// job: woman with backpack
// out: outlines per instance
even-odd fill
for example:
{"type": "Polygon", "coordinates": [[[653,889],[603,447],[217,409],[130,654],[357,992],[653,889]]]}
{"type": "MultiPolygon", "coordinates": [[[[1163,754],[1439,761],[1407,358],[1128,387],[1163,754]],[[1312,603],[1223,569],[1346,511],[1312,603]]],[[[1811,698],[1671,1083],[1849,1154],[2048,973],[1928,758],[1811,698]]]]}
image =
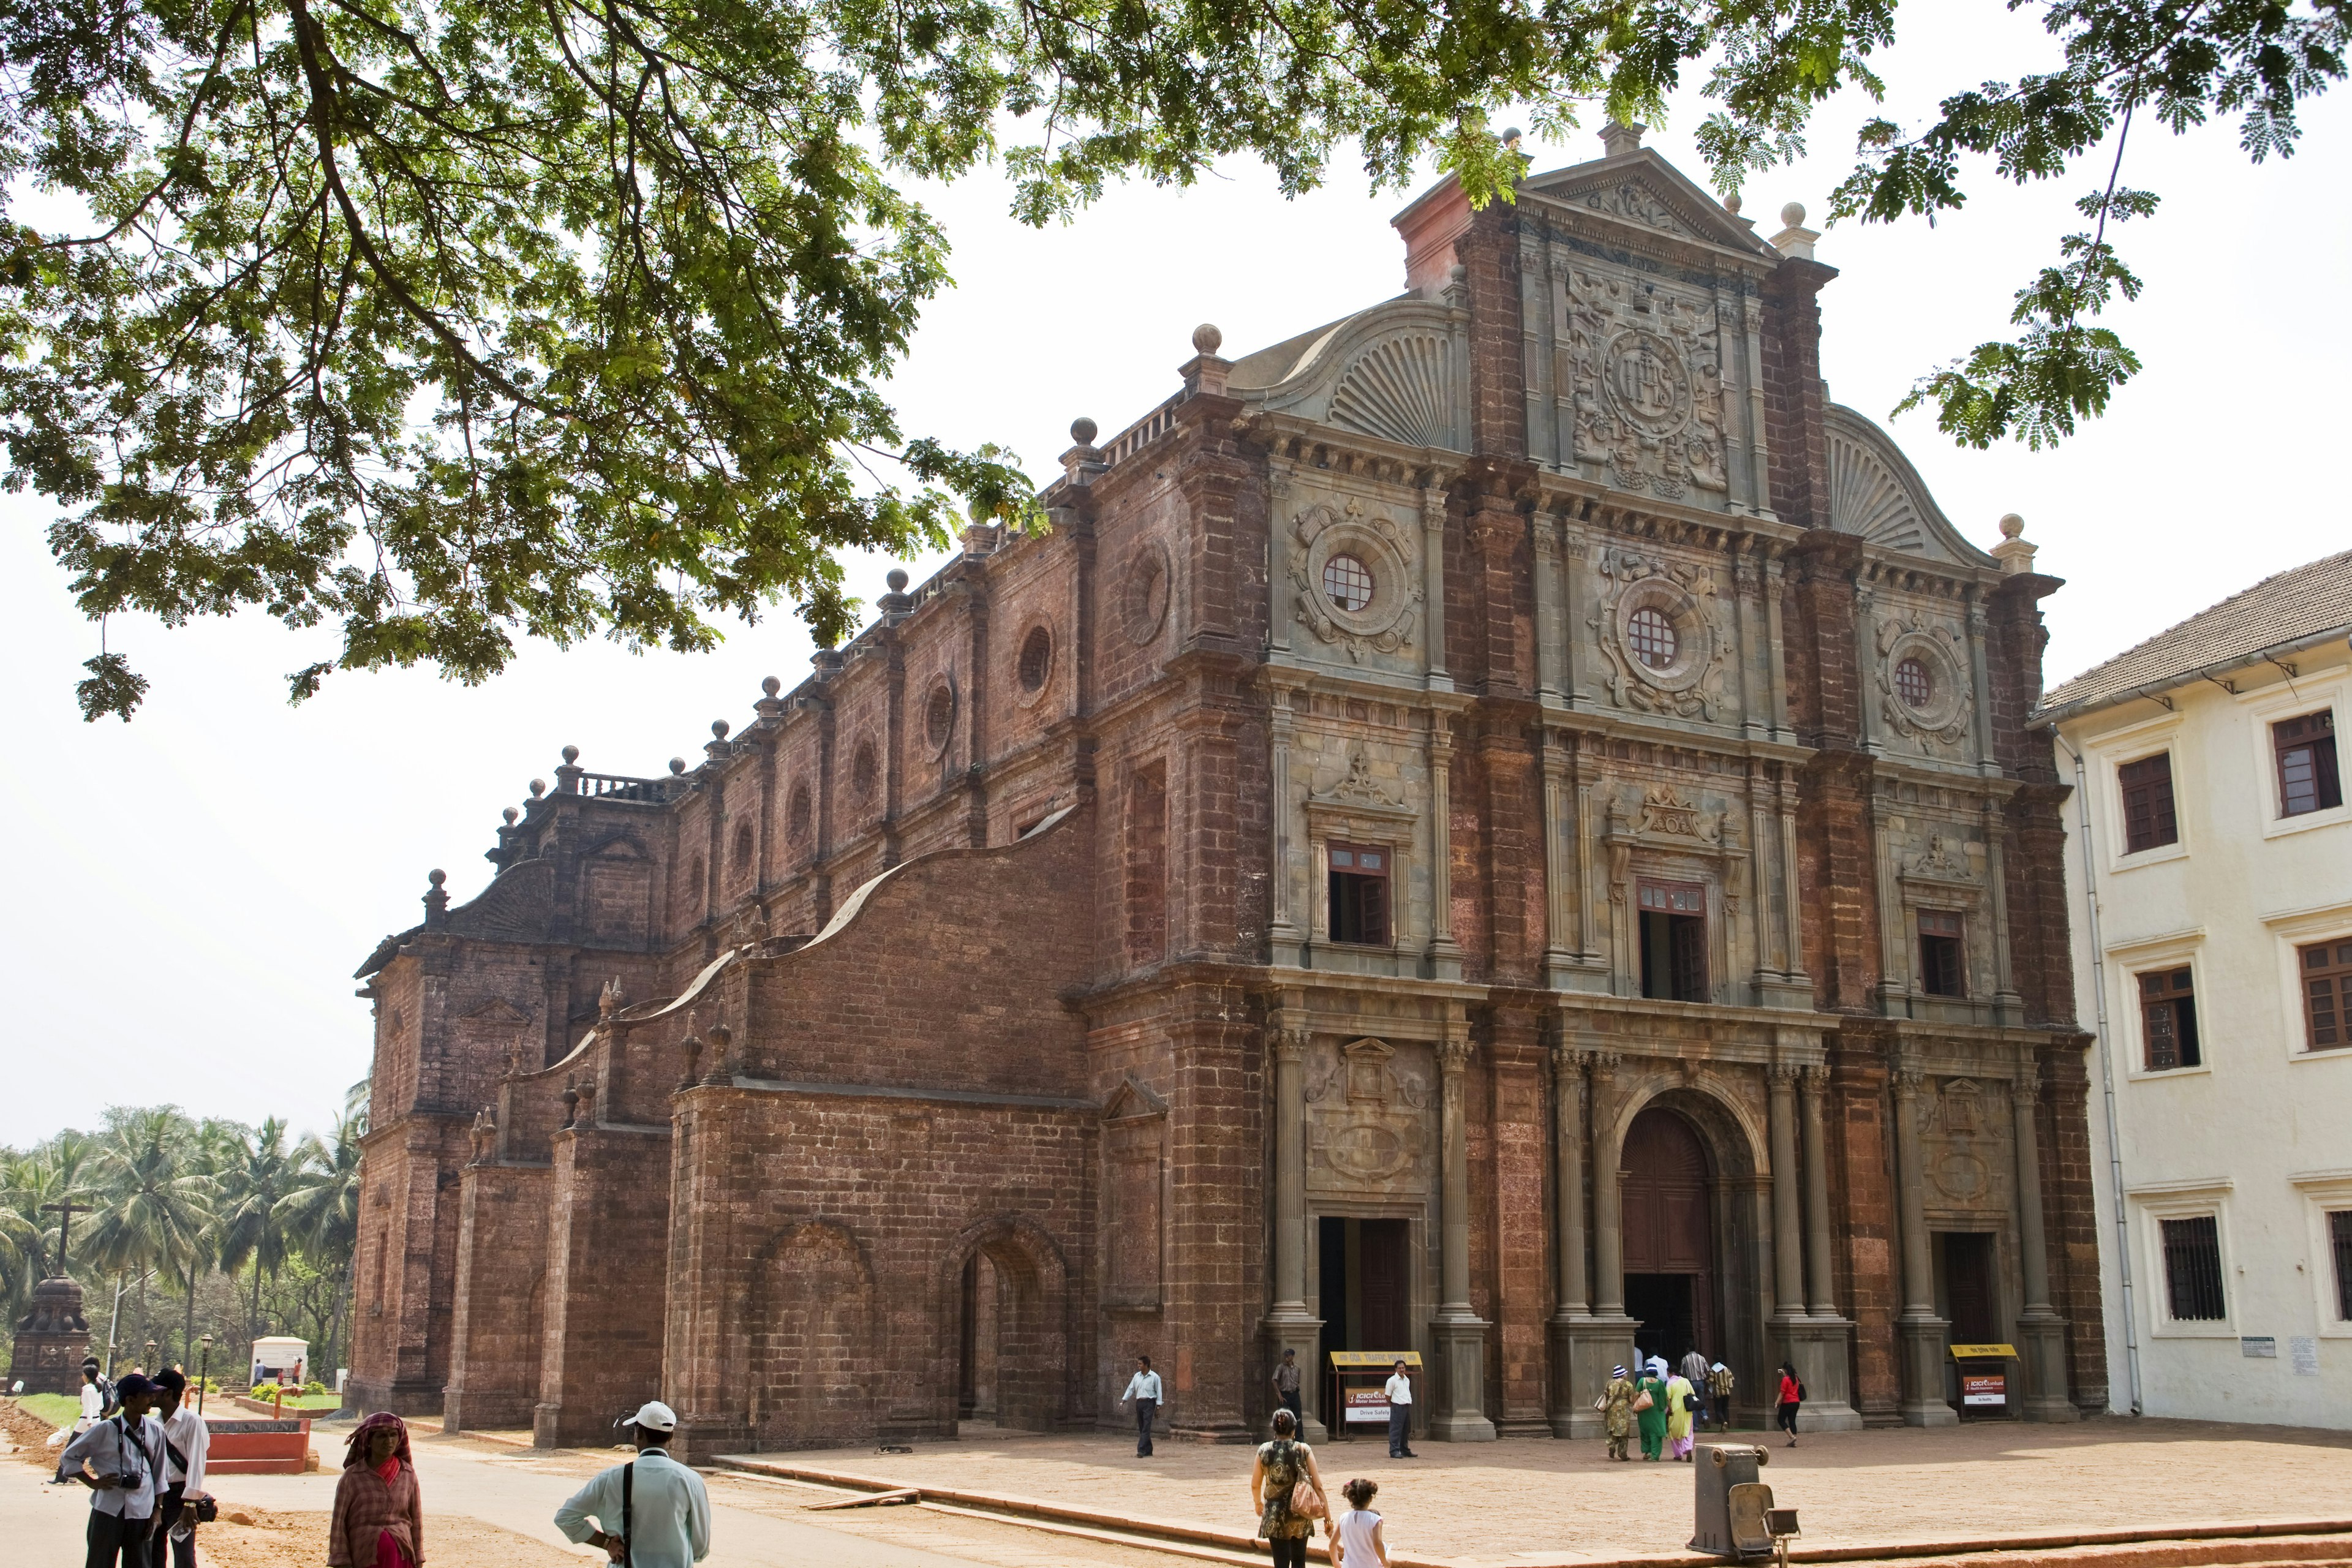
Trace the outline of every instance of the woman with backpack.
{"type": "Polygon", "coordinates": [[[1269,1542],[1274,1568],[1305,1568],[1307,1542],[1313,1531],[1314,1519],[1328,1515],[1323,1487],[1312,1448],[1296,1440],[1297,1418],[1286,1409],[1277,1409],[1273,1417],[1274,1437],[1256,1450],[1250,1483],[1252,1504],[1259,1511],[1257,1536],[1269,1542]]]}
{"type": "Polygon", "coordinates": [[[1780,1428],[1788,1434],[1788,1446],[1794,1447],[1797,1441],[1797,1417],[1805,1393],[1792,1363],[1785,1362],[1781,1364],[1778,1398],[1777,1418],[1780,1428]]]}

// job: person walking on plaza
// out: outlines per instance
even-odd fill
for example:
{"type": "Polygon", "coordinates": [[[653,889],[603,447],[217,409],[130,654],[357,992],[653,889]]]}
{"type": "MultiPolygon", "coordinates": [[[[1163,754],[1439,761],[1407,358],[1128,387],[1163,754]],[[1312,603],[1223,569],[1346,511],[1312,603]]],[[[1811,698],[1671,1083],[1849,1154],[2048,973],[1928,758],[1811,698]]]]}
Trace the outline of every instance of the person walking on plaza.
{"type": "Polygon", "coordinates": [[[108,1414],[113,1402],[100,1373],[99,1362],[93,1357],[84,1360],[81,1368],[82,1384],[79,1390],[79,1415],[75,1429],[77,1435],[89,1429],[108,1414]]]}
{"type": "Polygon", "coordinates": [[[187,1378],[178,1369],[166,1369],[152,1379],[161,1392],[157,1412],[162,1430],[163,1489],[158,1500],[148,1552],[149,1568],[165,1568],[167,1554],[173,1568],[196,1568],[194,1541],[194,1502],[205,1497],[205,1476],[210,1433],[205,1419],[186,1403],[187,1378]]]}
{"type": "Polygon", "coordinates": [[[1691,1461],[1695,1447],[1693,1434],[1697,1397],[1694,1384],[1677,1370],[1665,1383],[1666,1432],[1666,1458],[1677,1461],[1691,1461]]]}
{"type": "Polygon", "coordinates": [[[568,1540],[603,1549],[612,1562],[627,1563],[632,1568],[688,1568],[709,1552],[711,1515],[705,1483],[694,1470],[672,1459],[667,1451],[678,1420],[673,1409],[660,1401],[644,1404],[631,1419],[629,1432],[637,1451],[635,1460],[602,1471],[558,1509],[552,1521],[568,1540]]]}
{"type": "Polygon", "coordinates": [[[1785,1362],[1780,1366],[1778,1394],[1777,1419],[1779,1427],[1788,1435],[1788,1446],[1794,1447],[1797,1442],[1797,1420],[1803,1395],[1803,1388],[1792,1363],[1785,1362]]]}
{"type": "Polygon", "coordinates": [[[1652,1364],[1644,1369],[1637,1384],[1633,1404],[1644,1461],[1660,1460],[1667,1426],[1666,1384],[1659,1374],[1661,1368],[1654,1357],[1652,1364]]]}
{"type": "Polygon", "coordinates": [[[1273,1438],[1256,1449],[1250,1482],[1252,1503],[1260,1515],[1256,1535],[1269,1542],[1274,1568],[1305,1568],[1307,1539],[1312,1535],[1314,1519],[1328,1511],[1322,1499],[1326,1496],[1312,1448],[1296,1440],[1297,1418],[1286,1410],[1276,1410],[1273,1418],[1273,1438]],[[1299,1489],[1302,1479],[1311,1489],[1303,1495],[1299,1489]]]}
{"type": "Polygon", "coordinates": [[[145,1568],[145,1550],[158,1492],[163,1429],[148,1411],[155,1390],[144,1377],[131,1374],[113,1390],[119,1406],[112,1415],[97,1421],[65,1446],[55,1479],[59,1485],[79,1480],[93,1491],[87,1531],[86,1568],[145,1568]]]}
{"type": "Polygon", "coordinates": [[[423,1562],[421,1495],[404,1423],[395,1415],[381,1411],[369,1415],[352,1432],[332,1505],[328,1548],[329,1568],[421,1568],[423,1562]]]}
{"type": "Polygon", "coordinates": [[[1336,1518],[1331,1531],[1333,1568],[1391,1568],[1381,1527],[1382,1516],[1369,1510],[1379,1488],[1376,1481],[1360,1478],[1346,1481],[1342,1490],[1351,1508],[1336,1518]]]}
{"type": "Polygon", "coordinates": [[[1731,1397],[1735,1389],[1735,1378],[1724,1363],[1717,1362],[1710,1367],[1706,1381],[1707,1403],[1720,1431],[1729,1432],[1731,1417],[1731,1397]]]}
{"type": "Polygon", "coordinates": [[[1391,1375],[1384,1385],[1389,1417],[1388,1429],[1389,1456],[1391,1459],[1418,1458],[1410,1447],[1409,1436],[1412,1403],[1412,1387],[1405,1360],[1399,1359],[1393,1363],[1391,1375]]]}
{"type": "Polygon", "coordinates": [[[1675,1370],[1688,1382],[1697,1396],[1698,1407],[1693,1414],[1692,1428],[1694,1432],[1701,1429],[1710,1412],[1707,1378],[1709,1368],[1706,1358],[1693,1344],[1677,1364],[1675,1370]]]}
{"type": "Polygon", "coordinates": [[[1294,1417],[1303,1423],[1302,1386],[1302,1370],[1297,1363],[1296,1349],[1286,1347],[1272,1377],[1279,1405],[1290,1411],[1294,1417]]]}
{"type": "Polygon", "coordinates": [[[1636,1417],[1633,1409],[1636,1389],[1623,1364],[1613,1366],[1612,1380],[1601,1401],[1609,1447],[1609,1458],[1623,1462],[1629,1458],[1627,1447],[1634,1430],[1636,1417]]]}
{"type": "Polygon", "coordinates": [[[1161,1379],[1153,1370],[1148,1353],[1137,1356],[1137,1368],[1119,1403],[1134,1402],[1138,1435],[1137,1456],[1153,1457],[1152,1426],[1162,1394],[1161,1379]]]}

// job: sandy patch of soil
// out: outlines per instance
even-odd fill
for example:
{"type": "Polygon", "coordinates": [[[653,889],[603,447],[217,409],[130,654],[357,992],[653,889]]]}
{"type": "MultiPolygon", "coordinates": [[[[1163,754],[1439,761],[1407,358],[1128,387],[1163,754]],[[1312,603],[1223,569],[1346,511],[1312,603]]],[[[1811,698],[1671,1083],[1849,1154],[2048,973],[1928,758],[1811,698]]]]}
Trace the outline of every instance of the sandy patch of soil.
{"type": "MultiPolygon", "coordinates": [[[[325,1560],[330,1514],[323,1511],[279,1511],[247,1507],[224,1508],[220,1519],[196,1531],[201,1561],[216,1568],[315,1568],[325,1560]]],[[[426,1560],[432,1568],[577,1568],[589,1559],[564,1552],[527,1536],[467,1517],[431,1518],[426,1523],[426,1560]]]]}

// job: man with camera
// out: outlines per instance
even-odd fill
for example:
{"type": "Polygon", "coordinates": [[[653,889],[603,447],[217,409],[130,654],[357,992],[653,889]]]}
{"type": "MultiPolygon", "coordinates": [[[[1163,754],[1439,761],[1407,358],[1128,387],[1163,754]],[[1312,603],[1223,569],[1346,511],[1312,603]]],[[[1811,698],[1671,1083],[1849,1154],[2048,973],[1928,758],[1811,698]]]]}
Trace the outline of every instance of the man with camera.
{"type": "Polygon", "coordinates": [[[173,1568],[195,1568],[194,1525],[210,1515],[205,1505],[210,1500],[204,1483],[210,1436],[206,1423],[186,1402],[187,1379],[179,1370],[166,1368],[152,1379],[161,1392],[156,1413],[163,1431],[163,1490],[157,1503],[148,1552],[149,1568],[165,1568],[167,1552],[173,1568]]]}
{"type": "Polygon", "coordinates": [[[146,1549],[160,1486],[159,1473],[164,1447],[163,1426],[148,1412],[157,1388],[144,1377],[134,1373],[122,1378],[113,1390],[120,1405],[115,1414],[90,1426],[65,1447],[55,1479],[58,1485],[77,1480],[92,1489],[86,1568],[147,1568],[146,1549]]]}
{"type": "Polygon", "coordinates": [[[634,1568],[689,1568],[705,1558],[709,1551],[710,1516],[705,1482],[690,1468],[673,1461],[666,1450],[677,1427],[677,1415],[667,1405],[655,1400],[643,1405],[631,1419],[630,1431],[638,1451],[634,1462],[603,1470],[557,1510],[553,1521],[568,1540],[604,1549],[612,1562],[634,1568]]]}

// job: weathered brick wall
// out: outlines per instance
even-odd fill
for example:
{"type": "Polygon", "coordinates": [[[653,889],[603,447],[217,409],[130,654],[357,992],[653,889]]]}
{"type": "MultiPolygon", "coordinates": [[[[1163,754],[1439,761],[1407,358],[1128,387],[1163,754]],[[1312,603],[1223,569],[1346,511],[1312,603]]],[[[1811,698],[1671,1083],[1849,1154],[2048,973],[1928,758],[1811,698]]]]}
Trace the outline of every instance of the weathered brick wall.
{"type": "Polygon", "coordinates": [[[1825,1113],[1825,1149],[1832,1192],[1833,1290],[1843,1313],[1855,1322],[1853,1382],[1855,1408],[1873,1425],[1895,1421],[1900,1392],[1894,1325],[1901,1307],[1886,1043],[1871,1026],[1857,1021],[1832,1036],[1830,1063],[1832,1077],[1825,1113]]]}
{"type": "Polygon", "coordinates": [[[464,1172],[459,1203],[461,1214],[449,1370],[443,1412],[445,1431],[525,1427],[533,1424],[542,1363],[547,1224],[551,1193],[550,1169],[476,1163],[464,1172]]]}
{"type": "Polygon", "coordinates": [[[541,1447],[609,1443],[614,1418],[661,1393],[666,1299],[670,1279],[667,1247],[670,1203],[668,1134],[583,1127],[558,1134],[548,1183],[547,1261],[542,1309],[542,1356],[534,1420],[535,1440],[541,1447]]]}

